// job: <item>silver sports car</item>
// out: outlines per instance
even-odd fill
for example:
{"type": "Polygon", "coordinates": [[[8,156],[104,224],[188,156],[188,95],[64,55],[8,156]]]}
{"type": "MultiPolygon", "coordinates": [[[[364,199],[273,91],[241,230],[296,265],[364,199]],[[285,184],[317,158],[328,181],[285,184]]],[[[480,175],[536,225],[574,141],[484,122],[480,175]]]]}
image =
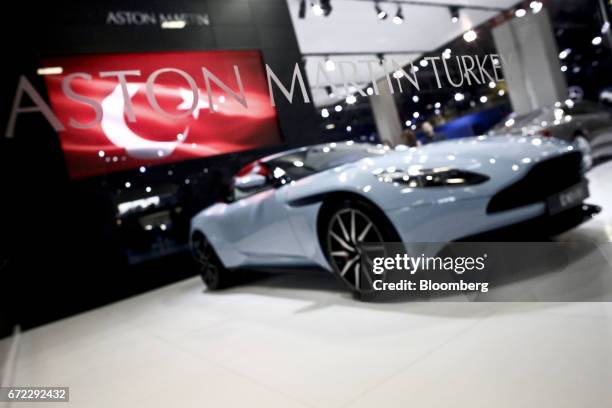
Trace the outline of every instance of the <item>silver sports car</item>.
{"type": "Polygon", "coordinates": [[[359,274],[362,243],[405,242],[449,242],[533,219],[556,217],[583,209],[583,201],[588,195],[587,184],[583,177],[582,153],[574,146],[557,139],[533,137],[481,136],[453,141],[440,142],[417,148],[399,147],[395,151],[374,145],[349,142],[323,144],[291,150],[257,160],[244,168],[234,178],[230,197],[201,211],[191,221],[191,243],[194,256],[201,266],[202,277],[209,289],[221,288],[231,282],[233,270],[245,268],[296,267],[318,267],[337,274],[352,290],[360,291],[359,274]]]}
{"type": "MultiPolygon", "coordinates": [[[[599,156],[604,142],[608,145],[609,135],[612,131],[612,113],[601,105],[587,101],[581,101],[575,102],[569,99],[563,103],[559,102],[552,106],[540,108],[523,115],[510,114],[487,134],[492,135],[515,135],[526,136],[555,137],[571,143],[577,143],[581,151],[591,156],[599,156]]],[[[587,159],[586,164],[590,167],[591,163],[587,159]]]]}

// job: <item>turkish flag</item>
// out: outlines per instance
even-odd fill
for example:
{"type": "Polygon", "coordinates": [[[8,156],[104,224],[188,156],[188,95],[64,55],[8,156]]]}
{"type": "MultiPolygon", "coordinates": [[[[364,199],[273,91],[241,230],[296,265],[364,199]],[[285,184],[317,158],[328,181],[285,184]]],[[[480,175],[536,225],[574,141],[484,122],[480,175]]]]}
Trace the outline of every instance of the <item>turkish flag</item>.
{"type": "Polygon", "coordinates": [[[54,112],[67,129],[59,134],[71,178],[85,177],[123,170],[239,151],[280,143],[281,139],[276,111],[271,105],[265,71],[260,51],[208,51],[204,52],[179,52],[91,55],[44,59],[45,67],[61,67],[63,73],[45,76],[51,104],[54,112]],[[203,66],[235,93],[225,92],[213,79],[209,81],[214,112],[210,105],[203,72],[203,66]],[[127,98],[116,75],[101,76],[99,72],[140,71],[139,75],[126,75],[127,98]],[[92,104],[66,94],[67,85],[70,92],[96,102],[100,108],[99,123],[85,129],[77,127],[95,122],[96,110],[92,104]],[[147,80],[154,71],[166,69],[158,74],[147,96],[147,80]],[[244,92],[242,99],[234,67],[238,69],[244,92]],[[194,103],[194,83],[199,94],[194,103]],[[66,77],[76,73],[88,74],[71,77],[64,81],[66,77]],[[158,105],[158,110],[151,103],[152,96],[158,105]],[[133,116],[127,113],[131,103],[133,116]],[[188,78],[176,71],[181,70],[188,78]]]}

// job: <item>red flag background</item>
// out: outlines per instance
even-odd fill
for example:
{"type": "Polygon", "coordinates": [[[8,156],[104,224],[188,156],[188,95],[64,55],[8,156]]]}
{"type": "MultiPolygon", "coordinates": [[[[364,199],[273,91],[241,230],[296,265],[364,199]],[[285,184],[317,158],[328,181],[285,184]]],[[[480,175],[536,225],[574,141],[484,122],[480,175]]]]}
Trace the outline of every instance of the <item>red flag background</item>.
{"type": "MultiPolygon", "coordinates": [[[[179,52],[91,55],[45,59],[44,64],[48,67],[62,67],[62,73],[45,77],[52,108],[67,129],[59,134],[71,177],[77,178],[136,168],[143,165],[154,165],[245,150],[280,143],[281,139],[276,112],[270,103],[264,65],[259,51],[208,51],[204,52],[179,52]],[[186,72],[195,80],[200,92],[199,104],[193,114],[177,119],[161,115],[151,107],[145,92],[146,80],[152,72],[161,68],[173,68],[186,72]],[[102,122],[88,129],[77,129],[69,125],[71,118],[83,124],[95,120],[95,111],[91,106],[67,97],[62,89],[62,81],[66,76],[77,72],[87,73],[92,76],[91,80],[76,78],[69,83],[74,92],[97,101],[103,106],[102,122]],[[240,94],[234,71],[234,65],[238,66],[248,107],[243,106],[211,81],[211,85],[216,112],[210,110],[202,68],[205,67],[235,92],[240,94]],[[99,71],[140,70],[141,76],[128,76],[127,81],[136,122],[129,122],[124,110],[124,100],[117,77],[100,78],[99,71]]],[[[163,73],[156,78],[154,92],[159,104],[164,111],[177,114],[184,113],[191,107],[193,93],[186,80],[176,73],[163,73]]]]}

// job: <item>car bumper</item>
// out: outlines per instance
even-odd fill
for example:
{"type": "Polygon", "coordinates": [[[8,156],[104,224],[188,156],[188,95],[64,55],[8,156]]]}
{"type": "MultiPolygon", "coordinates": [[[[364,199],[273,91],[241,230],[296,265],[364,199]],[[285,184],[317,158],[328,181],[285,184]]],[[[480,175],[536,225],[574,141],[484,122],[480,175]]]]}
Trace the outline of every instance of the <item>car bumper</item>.
{"type": "Polygon", "coordinates": [[[458,241],[477,242],[483,242],[506,241],[511,240],[524,241],[526,237],[535,238],[545,238],[563,233],[587,221],[600,212],[602,207],[590,204],[583,204],[581,205],[552,216],[547,214],[505,227],[496,229],[479,234],[463,237],[458,241]]]}
{"type": "Polygon", "coordinates": [[[546,210],[544,203],[536,203],[526,206],[494,214],[487,214],[488,197],[470,199],[418,206],[413,206],[388,212],[387,215],[395,227],[403,242],[447,242],[456,240],[463,237],[491,230],[514,224],[543,215],[546,210]]]}

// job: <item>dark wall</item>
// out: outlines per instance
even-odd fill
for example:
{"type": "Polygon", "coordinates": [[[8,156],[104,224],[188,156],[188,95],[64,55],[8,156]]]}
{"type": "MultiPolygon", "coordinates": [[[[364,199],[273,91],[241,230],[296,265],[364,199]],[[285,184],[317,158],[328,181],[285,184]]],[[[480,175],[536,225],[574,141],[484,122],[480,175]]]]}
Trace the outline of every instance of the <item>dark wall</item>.
{"type": "MultiPolygon", "coordinates": [[[[258,49],[263,52],[264,62],[270,65],[278,76],[285,81],[290,81],[295,63],[301,61],[301,56],[285,0],[190,0],[162,1],[127,0],[110,2],[97,1],[76,3],[66,2],[43,6],[50,9],[37,12],[36,27],[28,27],[27,31],[33,28],[38,35],[32,36],[25,52],[27,59],[35,63],[37,57],[80,54],[87,53],[169,51],[177,50],[258,49]],[[183,12],[207,14],[210,19],[210,26],[189,25],[183,30],[165,30],[156,25],[134,26],[118,26],[106,24],[108,10],[117,11],[124,10],[168,13],[183,12]]],[[[319,138],[314,107],[309,104],[298,103],[290,104],[277,92],[278,110],[283,134],[288,144],[301,144],[309,141],[316,142],[319,138]]],[[[30,74],[37,65],[30,65],[30,74]]]]}
{"type": "MultiPolygon", "coordinates": [[[[9,260],[0,270],[0,336],[7,333],[13,323],[19,322],[26,328],[74,313],[191,275],[195,272],[188,257],[177,255],[134,266],[127,266],[124,251],[124,238],[115,225],[113,199],[126,178],[136,176],[132,171],[73,182],[68,179],[57,135],[39,113],[19,116],[14,139],[0,138],[0,185],[2,192],[0,203],[0,257],[9,260]]],[[[205,0],[145,1],[129,0],[125,1],[56,2],[15,4],[11,14],[20,18],[10,19],[1,27],[6,55],[0,106],[0,122],[4,131],[19,74],[25,74],[39,91],[44,93],[44,84],[35,72],[41,57],[91,53],[234,49],[260,49],[265,61],[285,83],[290,81],[294,66],[301,58],[285,0],[205,0]],[[188,26],[181,30],[164,30],[157,26],[113,26],[105,23],[109,9],[172,13],[181,12],[209,14],[210,26],[188,26]]],[[[190,177],[197,182],[181,196],[199,198],[187,206],[192,213],[211,200],[214,180],[200,177],[202,173],[226,176],[262,152],[249,152],[170,165],[177,180],[171,180],[164,165],[140,177],[140,182],[174,181],[190,177]]],[[[290,104],[277,92],[277,107],[284,143],[291,146],[308,144],[320,141],[318,118],[312,105],[300,103],[290,104]]]]}

